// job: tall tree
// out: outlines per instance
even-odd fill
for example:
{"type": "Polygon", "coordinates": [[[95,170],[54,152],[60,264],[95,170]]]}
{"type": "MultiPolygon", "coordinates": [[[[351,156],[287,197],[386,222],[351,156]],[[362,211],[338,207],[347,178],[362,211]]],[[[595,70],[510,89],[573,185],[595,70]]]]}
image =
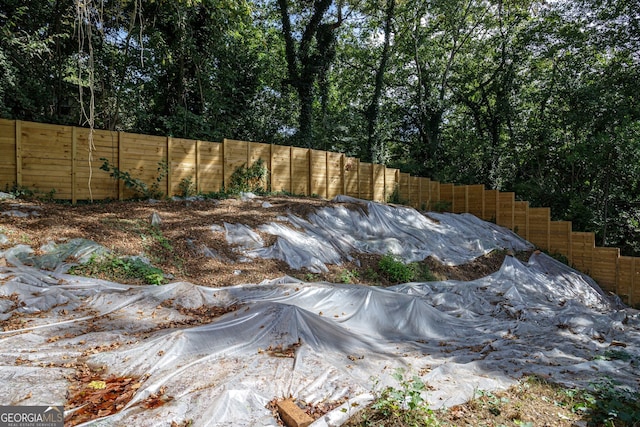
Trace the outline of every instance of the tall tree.
{"type": "Polygon", "coordinates": [[[284,41],[288,75],[287,83],[295,89],[298,95],[299,109],[297,139],[299,144],[310,147],[313,143],[313,105],[315,98],[315,85],[326,80],[326,74],[335,57],[336,30],[342,24],[342,4],[337,5],[336,17],[331,17],[329,12],[334,0],[314,0],[309,8],[304,2],[299,4],[297,10],[293,10],[290,0],[278,0],[278,4],[284,41]],[[293,17],[298,25],[294,27],[292,23],[293,17]]]}
{"type": "Polygon", "coordinates": [[[375,73],[373,92],[365,113],[367,124],[367,142],[368,152],[367,159],[374,163],[381,163],[385,160],[384,151],[381,138],[378,131],[378,123],[380,108],[380,101],[384,87],[387,65],[390,59],[391,53],[391,40],[395,17],[396,0],[386,0],[384,11],[384,16],[382,21],[383,33],[383,39],[379,63],[375,73]]]}

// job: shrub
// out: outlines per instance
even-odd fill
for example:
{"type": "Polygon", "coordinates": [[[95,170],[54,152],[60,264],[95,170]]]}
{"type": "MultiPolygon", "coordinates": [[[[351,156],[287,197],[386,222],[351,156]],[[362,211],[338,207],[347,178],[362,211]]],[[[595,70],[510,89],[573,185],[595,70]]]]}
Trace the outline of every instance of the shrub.
{"type": "Polygon", "coordinates": [[[416,275],[415,266],[410,264],[405,264],[398,256],[388,253],[380,259],[378,266],[380,270],[391,282],[398,283],[404,283],[412,281],[416,275]]]}
{"type": "Polygon", "coordinates": [[[417,426],[426,427],[439,425],[432,411],[422,397],[421,393],[427,388],[424,383],[417,375],[410,379],[405,378],[403,369],[397,369],[393,376],[399,383],[399,388],[387,387],[377,394],[374,403],[357,415],[355,419],[347,423],[348,426],[360,426],[364,427],[375,426],[417,426]]]}
{"type": "Polygon", "coordinates": [[[268,171],[262,159],[257,159],[249,168],[245,164],[235,169],[230,178],[229,186],[226,189],[227,192],[235,194],[246,192],[263,193],[267,191],[266,186],[268,171]]]}
{"type": "Polygon", "coordinates": [[[99,158],[103,161],[103,165],[99,168],[109,173],[111,177],[117,180],[122,180],[126,187],[132,189],[142,197],[148,199],[156,199],[163,198],[164,194],[160,189],[160,184],[168,173],[168,165],[166,161],[159,161],[157,169],[158,173],[151,186],[149,186],[143,181],[137,178],[132,177],[129,172],[119,170],[119,168],[110,164],[107,158],[99,158]]]}

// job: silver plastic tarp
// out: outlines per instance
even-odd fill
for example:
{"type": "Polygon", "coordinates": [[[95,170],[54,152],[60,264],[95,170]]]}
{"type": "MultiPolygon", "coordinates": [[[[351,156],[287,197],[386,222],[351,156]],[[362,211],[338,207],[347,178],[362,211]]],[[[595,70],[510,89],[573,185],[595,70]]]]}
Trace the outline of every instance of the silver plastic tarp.
{"type": "MultiPolygon", "coordinates": [[[[348,416],[371,400],[375,388],[396,384],[391,375],[399,368],[420,377],[434,389],[423,394],[432,407],[449,406],[471,399],[476,391],[506,388],[525,375],[538,374],[569,385],[587,386],[601,375],[635,388],[640,380],[640,321],[637,314],[603,293],[591,279],[539,252],[525,264],[508,255],[500,271],[472,282],[448,281],[404,284],[389,288],[327,283],[305,283],[290,277],[225,288],[205,288],[181,281],[162,286],[131,286],[69,275],[62,257],[101,252],[93,242],[75,241],[62,247],[53,244],[45,248],[48,271],[28,247],[20,244],[0,254],[7,262],[0,269],[0,319],[6,320],[21,313],[37,314],[17,328],[0,333],[0,404],[43,405],[64,404],[69,384],[70,361],[81,360],[92,366],[107,366],[106,375],[146,377],[133,399],[118,413],[91,423],[95,425],[155,426],[192,419],[197,426],[277,426],[267,404],[270,400],[290,396],[315,404],[349,398],[342,406],[316,421],[313,426],[340,425],[348,416]],[[237,309],[198,325],[189,324],[189,310],[204,307],[228,307],[235,304],[237,309]],[[159,407],[145,410],[139,403],[162,388],[174,399],[159,407]],[[631,357],[614,359],[605,356],[614,343],[631,357]],[[273,349],[294,347],[293,357],[279,357],[273,349]],[[61,253],[58,265],[50,265],[55,251],[61,253]]],[[[288,263],[308,257],[299,253],[307,237],[315,242],[314,250],[328,250],[310,263],[317,267],[346,258],[357,251],[396,254],[413,261],[429,255],[457,264],[497,248],[523,249],[532,247],[511,232],[468,215],[429,214],[430,219],[413,210],[367,202],[367,209],[325,208],[305,220],[290,215],[285,222],[266,224],[259,231],[273,230],[278,237],[278,249],[259,247],[256,230],[224,223],[229,243],[249,257],[278,252],[288,263]]]]}

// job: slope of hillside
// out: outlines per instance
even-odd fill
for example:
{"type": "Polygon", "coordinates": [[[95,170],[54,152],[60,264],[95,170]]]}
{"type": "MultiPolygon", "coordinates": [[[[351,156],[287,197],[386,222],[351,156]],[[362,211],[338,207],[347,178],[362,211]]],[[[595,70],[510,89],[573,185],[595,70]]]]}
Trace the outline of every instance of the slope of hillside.
{"type": "Polygon", "coordinates": [[[270,410],[270,401],[292,396],[314,408],[324,407],[314,425],[339,425],[369,402],[380,387],[399,386],[393,375],[400,369],[430,385],[422,394],[431,407],[458,408],[482,390],[488,393],[504,390],[531,375],[586,389],[599,380],[617,381],[624,389],[638,389],[640,354],[640,320],[637,314],[603,293],[593,281],[534,249],[512,232],[468,215],[437,214],[346,198],[331,201],[283,197],[247,198],[243,199],[105,203],[76,207],[5,199],[0,207],[0,351],[1,401],[7,404],[65,404],[69,425],[100,418],[104,425],[165,425],[191,422],[195,425],[279,425],[270,410]],[[105,267],[82,270],[94,278],[68,274],[72,265],[82,261],[92,265],[103,256],[113,264],[121,265],[108,253],[143,257],[162,270],[163,286],[143,285],[138,278],[114,282],[111,270],[105,267]],[[403,260],[429,266],[439,280],[394,284],[378,262],[390,251],[403,260]]]}

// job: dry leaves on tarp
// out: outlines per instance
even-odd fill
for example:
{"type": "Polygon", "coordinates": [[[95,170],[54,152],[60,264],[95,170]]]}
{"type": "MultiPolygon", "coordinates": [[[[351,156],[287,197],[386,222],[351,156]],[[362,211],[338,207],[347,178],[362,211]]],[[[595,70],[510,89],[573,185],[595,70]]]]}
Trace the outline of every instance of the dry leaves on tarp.
{"type": "Polygon", "coordinates": [[[132,398],[146,378],[131,376],[124,377],[110,376],[104,379],[102,369],[91,369],[85,364],[77,367],[75,375],[70,379],[72,383],[69,388],[68,400],[65,406],[65,412],[69,414],[65,419],[65,426],[73,426],[99,418],[114,414],[122,409],[132,398]]]}

